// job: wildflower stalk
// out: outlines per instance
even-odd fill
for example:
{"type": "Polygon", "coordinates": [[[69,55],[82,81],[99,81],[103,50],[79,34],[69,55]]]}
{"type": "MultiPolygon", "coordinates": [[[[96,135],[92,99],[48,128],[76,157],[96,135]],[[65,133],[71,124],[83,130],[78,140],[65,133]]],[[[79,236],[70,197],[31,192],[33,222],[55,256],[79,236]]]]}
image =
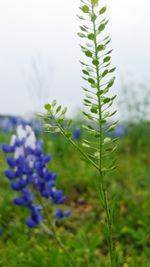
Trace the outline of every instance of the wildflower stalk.
{"type": "Polygon", "coordinates": [[[49,132],[61,133],[80,153],[83,159],[91,165],[98,171],[99,179],[97,188],[101,203],[105,213],[108,247],[110,262],[110,267],[116,267],[115,258],[115,251],[113,241],[113,235],[112,230],[113,222],[107,194],[106,175],[115,168],[115,163],[112,157],[112,153],[116,150],[115,142],[118,140],[115,138],[111,138],[109,134],[115,129],[117,122],[112,122],[111,118],[117,111],[111,111],[110,109],[116,96],[109,97],[109,92],[116,78],[111,76],[115,69],[114,67],[110,69],[111,55],[112,50],[107,50],[107,46],[111,40],[109,36],[103,36],[104,30],[108,22],[107,18],[100,19],[106,11],[106,6],[104,6],[99,9],[99,0],[81,0],[82,4],[80,8],[84,15],[78,17],[84,21],[84,25],[80,26],[81,31],[77,34],[85,41],[81,46],[82,51],[88,59],[87,63],[80,61],[82,67],[83,79],[87,82],[88,86],[82,88],[85,92],[83,116],[85,116],[86,120],[83,126],[87,133],[87,139],[83,139],[82,144],[77,144],[72,137],[72,132],[70,129],[71,123],[70,121],[66,121],[65,116],[67,109],[57,105],[55,100],[50,104],[46,104],[45,107],[47,114],[42,115],[45,122],[45,129],[49,132]],[[107,160],[109,156],[112,160],[108,164],[107,160]],[[110,78],[106,79],[109,74],[110,78]]]}
{"type": "MultiPolygon", "coordinates": [[[[61,240],[58,236],[55,227],[51,221],[49,217],[49,212],[47,208],[46,203],[43,199],[48,199],[53,204],[60,204],[64,203],[65,198],[62,190],[57,190],[56,185],[55,187],[56,174],[49,171],[47,167],[47,163],[51,161],[51,155],[47,154],[43,154],[42,148],[43,140],[36,140],[34,132],[29,125],[23,126],[18,126],[16,131],[18,135],[13,135],[11,139],[11,145],[5,144],[2,145],[3,152],[8,153],[6,154],[14,153],[13,157],[8,155],[7,161],[9,169],[5,171],[6,177],[10,180],[10,184],[11,188],[15,191],[20,191],[21,195],[14,198],[13,201],[17,206],[22,206],[26,208],[30,211],[30,216],[27,217],[26,222],[27,226],[31,228],[41,225],[43,229],[49,236],[53,236],[56,242],[59,246],[65,253],[69,259],[70,267],[74,267],[74,262],[69,252],[64,245],[61,240]],[[49,222],[50,230],[43,222],[42,209],[47,217],[48,224],[49,222]]],[[[70,211],[62,211],[59,207],[55,211],[55,216],[58,220],[69,217],[70,211]]]]}
{"type": "MultiPolygon", "coordinates": [[[[103,168],[103,161],[102,163],[103,155],[103,124],[101,123],[103,118],[102,109],[101,103],[102,103],[101,99],[101,95],[99,93],[101,88],[100,83],[100,77],[99,72],[100,74],[99,65],[96,65],[96,70],[97,90],[98,105],[99,123],[99,134],[100,132],[99,141],[99,172],[101,184],[101,191],[104,202],[104,208],[106,216],[107,225],[108,233],[108,243],[110,259],[110,265],[111,267],[115,267],[114,262],[114,248],[112,234],[112,222],[110,213],[108,200],[107,196],[107,192],[105,188],[104,189],[103,181],[105,177],[103,174],[102,170],[103,168]]],[[[96,61],[99,61],[98,52],[97,37],[95,20],[92,21],[93,25],[94,39],[95,57],[96,61]]],[[[92,10],[92,14],[94,14],[94,5],[92,4],[91,6],[92,10]]]]}

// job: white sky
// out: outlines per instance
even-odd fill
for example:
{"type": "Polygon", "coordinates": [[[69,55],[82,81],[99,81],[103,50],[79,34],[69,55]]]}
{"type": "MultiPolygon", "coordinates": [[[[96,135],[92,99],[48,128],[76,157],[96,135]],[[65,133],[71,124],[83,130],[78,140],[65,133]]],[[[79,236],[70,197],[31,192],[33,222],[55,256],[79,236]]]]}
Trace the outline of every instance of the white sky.
{"type": "MultiPolygon", "coordinates": [[[[80,41],[76,34],[79,29],[79,21],[76,16],[80,0],[0,0],[0,113],[19,114],[29,113],[35,109],[35,99],[32,98],[26,83],[32,75],[32,59],[40,56],[44,67],[41,68],[49,85],[49,97],[48,102],[55,98],[61,103],[68,105],[71,111],[77,109],[81,104],[83,95],[81,87],[82,83],[81,76],[81,67],[78,61],[81,56],[79,45],[80,41]]],[[[150,0],[105,0],[108,10],[107,14],[110,19],[109,29],[112,39],[111,47],[114,48],[113,57],[113,62],[117,69],[117,77],[124,76],[127,81],[129,72],[142,80],[149,77],[150,61],[150,0]]],[[[116,85],[116,90],[120,92],[119,81],[116,85]]]]}

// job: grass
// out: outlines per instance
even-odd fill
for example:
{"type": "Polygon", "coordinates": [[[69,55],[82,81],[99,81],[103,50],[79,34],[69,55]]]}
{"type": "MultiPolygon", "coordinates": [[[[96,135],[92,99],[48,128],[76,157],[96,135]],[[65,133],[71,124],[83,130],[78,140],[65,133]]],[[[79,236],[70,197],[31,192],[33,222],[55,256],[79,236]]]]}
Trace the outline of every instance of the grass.
{"type": "MultiPolygon", "coordinates": [[[[141,135],[137,135],[138,128],[136,124],[137,129],[120,140],[117,155],[117,170],[108,176],[108,184],[111,193],[110,197],[114,200],[112,204],[116,204],[114,231],[115,235],[117,258],[117,267],[150,267],[150,229],[149,225],[150,219],[150,176],[149,139],[141,135]],[[135,139],[137,144],[135,148],[135,139]]],[[[80,160],[78,153],[61,137],[52,137],[44,135],[45,143],[44,149],[53,155],[53,159],[49,165],[50,169],[58,174],[58,187],[63,188],[68,197],[66,203],[67,208],[70,208],[72,214],[69,219],[57,224],[57,233],[72,255],[75,267],[108,267],[107,256],[107,248],[105,240],[105,233],[103,229],[104,218],[104,214],[99,204],[94,182],[97,174],[87,164],[80,160]]],[[[4,155],[0,151],[0,227],[3,231],[0,237],[0,267],[70,267],[68,260],[62,249],[58,248],[54,239],[44,233],[43,229],[39,227],[33,230],[28,229],[24,222],[27,215],[26,211],[12,204],[12,197],[17,194],[11,190],[7,180],[4,176],[4,170],[7,168],[4,155]]],[[[1,143],[5,142],[9,142],[10,136],[9,134],[0,133],[0,137],[1,143]]],[[[49,212],[51,219],[53,211],[50,206],[49,212]]],[[[142,127],[139,124],[139,133],[142,127]]]]}

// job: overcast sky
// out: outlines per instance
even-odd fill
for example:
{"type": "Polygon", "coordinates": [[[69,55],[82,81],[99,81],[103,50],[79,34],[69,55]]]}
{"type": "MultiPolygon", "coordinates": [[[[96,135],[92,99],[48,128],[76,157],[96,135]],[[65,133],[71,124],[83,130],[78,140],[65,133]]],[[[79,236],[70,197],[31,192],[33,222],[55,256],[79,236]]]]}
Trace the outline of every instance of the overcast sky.
{"type": "MultiPolygon", "coordinates": [[[[49,89],[49,97],[48,102],[55,98],[61,103],[68,105],[71,111],[75,110],[81,105],[82,99],[82,92],[81,67],[78,61],[81,56],[79,45],[79,39],[76,34],[79,28],[79,21],[76,16],[80,0],[0,0],[0,114],[20,114],[29,113],[37,108],[38,102],[36,98],[30,91],[31,86],[38,86],[33,68],[33,59],[40,63],[40,71],[42,75],[41,80],[45,87],[49,89]]],[[[108,11],[107,13],[110,20],[108,28],[112,38],[111,46],[114,48],[113,57],[113,63],[117,68],[117,76],[118,80],[115,87],[118,92],[121,90],[119,83],[119,77],[124,76],[128,81],[128,72],[141,80],[149,78],[150,62],[150,0],[112,0],[110,1],[106,0],[108,11]]]]}

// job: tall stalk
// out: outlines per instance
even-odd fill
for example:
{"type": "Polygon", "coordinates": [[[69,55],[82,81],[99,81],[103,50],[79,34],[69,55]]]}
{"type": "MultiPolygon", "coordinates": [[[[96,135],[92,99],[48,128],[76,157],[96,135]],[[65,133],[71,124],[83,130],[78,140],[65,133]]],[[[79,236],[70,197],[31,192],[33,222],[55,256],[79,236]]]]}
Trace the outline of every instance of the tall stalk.
{"type": "MultiPolygon", "coordinates": [[[[97,90],[98,107],[99,121],[99,131],[100,135],[99,140],[99,172],[101,184],[101,191],[104,202],[103,205],[105,211],[107,224],[107,228],[109,233],[108,238],[108,243],[110,259],[110,266],[113,267],[115,266],[114,259],[114,248],[112,234],[112,223],[107,196],[107,192],[103,185],[104,176],[102,172],[103,166],[103,161],[102,163],[103,155],[103,125],[101,122],[103,118],[101,100],[101,95],[99,94],[101,86],[100,85],[100,79],[99,72],[100,74],[99,65],[96,65],[96,70],[97,90]]],[[[97,35],[96,32],[96,24],[94,19],[92,22],[93,24],[94,40],[95,58],[97,62],[99,60],[98,53],[97,35]]],[[[94,5],[93,2],[91,6],[92,12],[92,14],[95,14],[94,9],[94,5]]]]}
{"type": "Polygon", "coordinates": [[[110,133],[115,129],[117,122],[112,122],[112,116],[117,112],[112,110],[113,103],[116,96],[110,96],[109,92],[114,83],[115,77],[111,75],[116,69],[110,67],[112,50],[107,49],[110,42],[110,36],[105,36],[104,31],[108,22],[104,16],[106,10],[106,6],[99,7],[99,0],[81,0],[82,4],[80,11],[84,14],[77,16],[85,23],[80,26],[80,31],[78,34],[83,40],[81,47],[83,53],[88,58],[87,62],[81,61],[82,67],[83,79],[87,84],[83,89],[85,93],[83,115],[85,116],[86,120],[83,127],[87,133],[87,139],[83,139],[82,144],[77,143],[72,137],[71,122],[65,119],[65,115],[67,111],[66,107],[57,106],[55,100],[50,104],[46,104],[45,107],[47,114],[42,115],[45,121],[45,127],[47,131],[52,132],[61,133],[79,152],[84,160],[95,168],[98,172],[99,179],[98,180],[98,194],[99,194],[102,206],[105,212],[106,222],[106,228],[108,235],[108,247],[110,262],[110,267],[116,267],[115,258],[115,251],[113,241],[113,235],[112,230],[113,222],[107,194],[108,188],[107,189],[106,177],[108,173],[115,168],[115,163],[113,159],[113,153],[116,148],[115,143],[118,139],[110,137],[110,133]],[[111,160],[108,162],[108,158],[111,160]]]}

